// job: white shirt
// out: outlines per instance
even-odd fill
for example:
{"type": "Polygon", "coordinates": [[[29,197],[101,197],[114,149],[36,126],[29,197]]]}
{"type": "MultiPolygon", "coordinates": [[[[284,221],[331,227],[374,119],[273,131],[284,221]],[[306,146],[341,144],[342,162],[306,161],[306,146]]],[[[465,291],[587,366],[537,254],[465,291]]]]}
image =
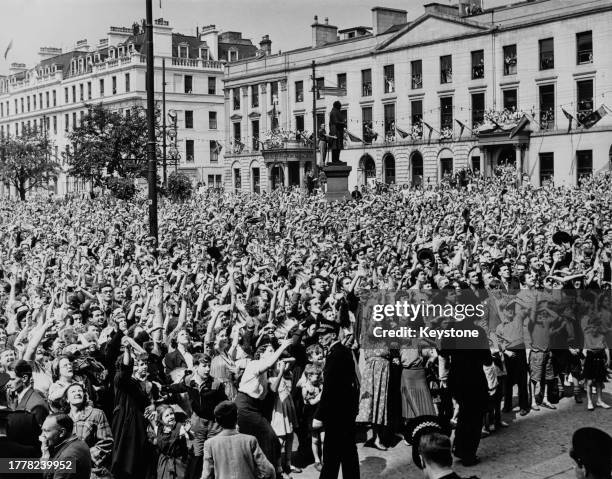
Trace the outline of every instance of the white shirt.
{"type": "Polygon", "coordinates": [[[32,389],[32,386],[26,386],[22,391],[18,393],[17,398],[18,396],[18,403],[21,402],[22,399],[29,390],[32,389]]]}
{"type": "Polygon", "coordinates": [[[268,380],[266,370],[262,370],[262,362],[259,360],[253,360],[248,363],[242,376],[238,391],[243,393],[255,399],[261,399],[266,395],[268,386],[268,380]]]}

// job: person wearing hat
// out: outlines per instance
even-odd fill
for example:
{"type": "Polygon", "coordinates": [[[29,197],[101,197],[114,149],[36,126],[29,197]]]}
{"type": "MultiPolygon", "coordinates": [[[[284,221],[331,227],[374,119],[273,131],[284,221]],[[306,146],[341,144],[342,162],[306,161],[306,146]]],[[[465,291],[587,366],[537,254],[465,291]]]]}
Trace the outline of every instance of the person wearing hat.
{"type": "Polygon", "coordinates": [[[315,412],[312,427],[316,429],[324,428],[325,434],[323,449],[323,466],[321,472],[320,479],[337,479],[341,464],[343,478],[360,478],[359,467],[359,460],[356,445],[356,419],[358,411],[359,393],[359,388],[355,370],[355,364],[351,350],[341,343],[338,337],[340,328],[334,323],[322,323],[319,328],[319,344],[328,351],[323,374],[324,378],[322,395],[318,407],[315,412]]]}
{"type": "Polygon", "coordinates": [[[204,443],[204,461],[201,479],[223,479],[236,477],[242,479],[275,479],[275,469],[263,452],[255,437],[238,432],[236,428],[238,411],[236,405],[229,401],[223,401],[214,408],[215,421],[221,426],[222,430],[219,434],[204,443]]]}
{"type": "Polygon", "coordinates": [[[16,400],[15,410],[25,410],[31,412],[36,419],[40,427],[49,413],[49,408],[47,402],[41,393],[32,387],[33,378],[32,380],[33,373],[31,365],[26,361],[22,360],[18,360],[11,363],[8,368],[8,373],[11,378],[7,385],[10,394],[14,396],[16,400]]]}
{"type": "Polygon", "coordinates": [[[610,479],[612,476],[612,437],[605,432],[599,429],[591,427],[585,427],[577,430],[573,433],[571,448],[569,454],[576,464],[575,468],[575,472],[577,479],[610,479]]]}
{"type": "MultiPolygon", "coordinates": [[[[453,461],[450,437],[446,435],[443,427],[436,416],[427,415],[414,418],[409,424],[405,432],[405,439],[412,447],[412,456],[413,462],[423,473],[424,479],[461,479],[461,477],[453,471],[452,467],[453,461]]],[[[477,479],[476,476],[471,476],[470,479],[477,479]]]]}

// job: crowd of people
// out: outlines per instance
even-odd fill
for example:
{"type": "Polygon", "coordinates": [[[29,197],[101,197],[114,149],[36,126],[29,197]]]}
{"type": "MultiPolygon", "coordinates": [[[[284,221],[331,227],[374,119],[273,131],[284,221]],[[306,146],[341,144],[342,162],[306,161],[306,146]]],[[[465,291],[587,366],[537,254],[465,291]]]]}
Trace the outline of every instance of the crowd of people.
{"type": "Polygon", "coordinates": [[[577,325],[551,306],[545,315],[524,313],[518,300],[499,301],[499,323],[469,348],[453,348],[441,341],[406,349],[363,349],[361,339],[369,319],[363,315],[364,298],[373,291],[444,290],[471,294],[470,301],[489,302],[487,293],[518,291],[588,290],[607,299],[611,283],[612,231],[610,173],[585,179],[579,187],[516,185],[511,169],[489,179],[471,176],[452,185],[366,190],[346,202],[328,203],[323,195],[308,195],[298,189],[282,189],[260,195],[209,191],[181,204],[160,200],[159,241],[148,235],[147,200],[126,202],[107,197],[20,201],[0,200],[0,402],[11,410],[28,412],[23,418],[22,457],[58,458],[73,453],[93,478],[137,478],[290,477],[312,462],[324,478],[336,477],[341,466],[345,478],[359,477],[355,424],[367,430],[366,446],[387,450],[397,433],[410,441],[408,430],[424,417],[436,417],[447,436],[454,427],[453,454],[467,466],[476,464],[480,438],[507,426],[503,414],[536,414],[540,408],[555,408],[568,384],[577,403],[586,392],[587,409],[608,408],[602,392],[609,375],[612,315],[603,299],[577,325]],[[239,473],[231,472],[233,452],[244,457],[239,473]],[[516,405],[512,387],[519,389],[516,405]]]}

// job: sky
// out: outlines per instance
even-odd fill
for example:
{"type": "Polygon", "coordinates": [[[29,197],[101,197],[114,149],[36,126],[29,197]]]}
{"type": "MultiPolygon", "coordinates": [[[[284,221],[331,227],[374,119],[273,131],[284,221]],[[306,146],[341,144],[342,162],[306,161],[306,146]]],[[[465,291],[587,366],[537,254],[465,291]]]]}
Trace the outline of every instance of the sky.
{"type": "MultiPolygon", "coordinates": [[[[371,7],[382,6],[407,10],[409,20],[423,14],[423,0],[178,0],[153,0],[153,18],[164,17],[179,33],[194,34],[196,26],[214,24],[222,31],[240,31],[257,46],[263,35],[270,34],[273,52],[284,51],[309,45],[311,41],[311,25],[316,14],[321,22],[328,16],[330,24],[343,28],[360,25],[371,26],[371,7]]],[[[10,63],[19,62],[31,67],[37,63],[39,48],[43,46],[71,49],[79,39],[88,39],[90,45],[97,45],[100,38],[105,38],[110,26],[129,26],[145,17],[145,0],[0,0],[0,74],[7,74],[10,63]],[[5,61],[4,54],[11,40],[12,46],[5,61]]],[[[449,3],[449,0],[436,0],[440,3],[449,3]]]]}

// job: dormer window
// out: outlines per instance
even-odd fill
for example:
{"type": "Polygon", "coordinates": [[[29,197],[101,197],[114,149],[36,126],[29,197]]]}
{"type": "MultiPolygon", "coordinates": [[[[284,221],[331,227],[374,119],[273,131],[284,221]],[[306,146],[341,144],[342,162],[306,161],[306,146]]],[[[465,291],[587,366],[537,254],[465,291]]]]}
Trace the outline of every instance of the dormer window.
{"type": "Polygon", "coordinates": [[[128,49],[129,53],[133,53],[134,51],[134,44],[132,43],[130,43],[128,47],[128,49]]]}
{"type": "Polygon", "coordinates": [[[83,58],[79,58],[78,63],[79,72],[83,72],[84,62],[83,58]]]}
{"type": "Polygon", "coordinates": [[[99,63],[100,61],[100,54],[98,53],[97,52],[94,56],[94,61],[95,63],[99,63]]]}
{"type": "Polygon", "coordinates": [[[208,60],[209,58],[209,52],[208,48],[200,48],[200,58],[204,60],[208,60]]]}
{"type": "Polygon", "coordinates": [[[228,52],[229,60],[231,62],[237,61],[238,59],[238,51],[234,49],[230,49],[228,52]]]}
{"type": "Polygon", "coordinates": [[[115,57],[115,50],[116,49],[113,48],[109,49],[109,57],[112,59],[116,58],[115,57]]]}
{"type": "Polygon", "coordinates": [[[188,58],[188,45],[179,45],[178,50],[179,58],[188,58]]]}

